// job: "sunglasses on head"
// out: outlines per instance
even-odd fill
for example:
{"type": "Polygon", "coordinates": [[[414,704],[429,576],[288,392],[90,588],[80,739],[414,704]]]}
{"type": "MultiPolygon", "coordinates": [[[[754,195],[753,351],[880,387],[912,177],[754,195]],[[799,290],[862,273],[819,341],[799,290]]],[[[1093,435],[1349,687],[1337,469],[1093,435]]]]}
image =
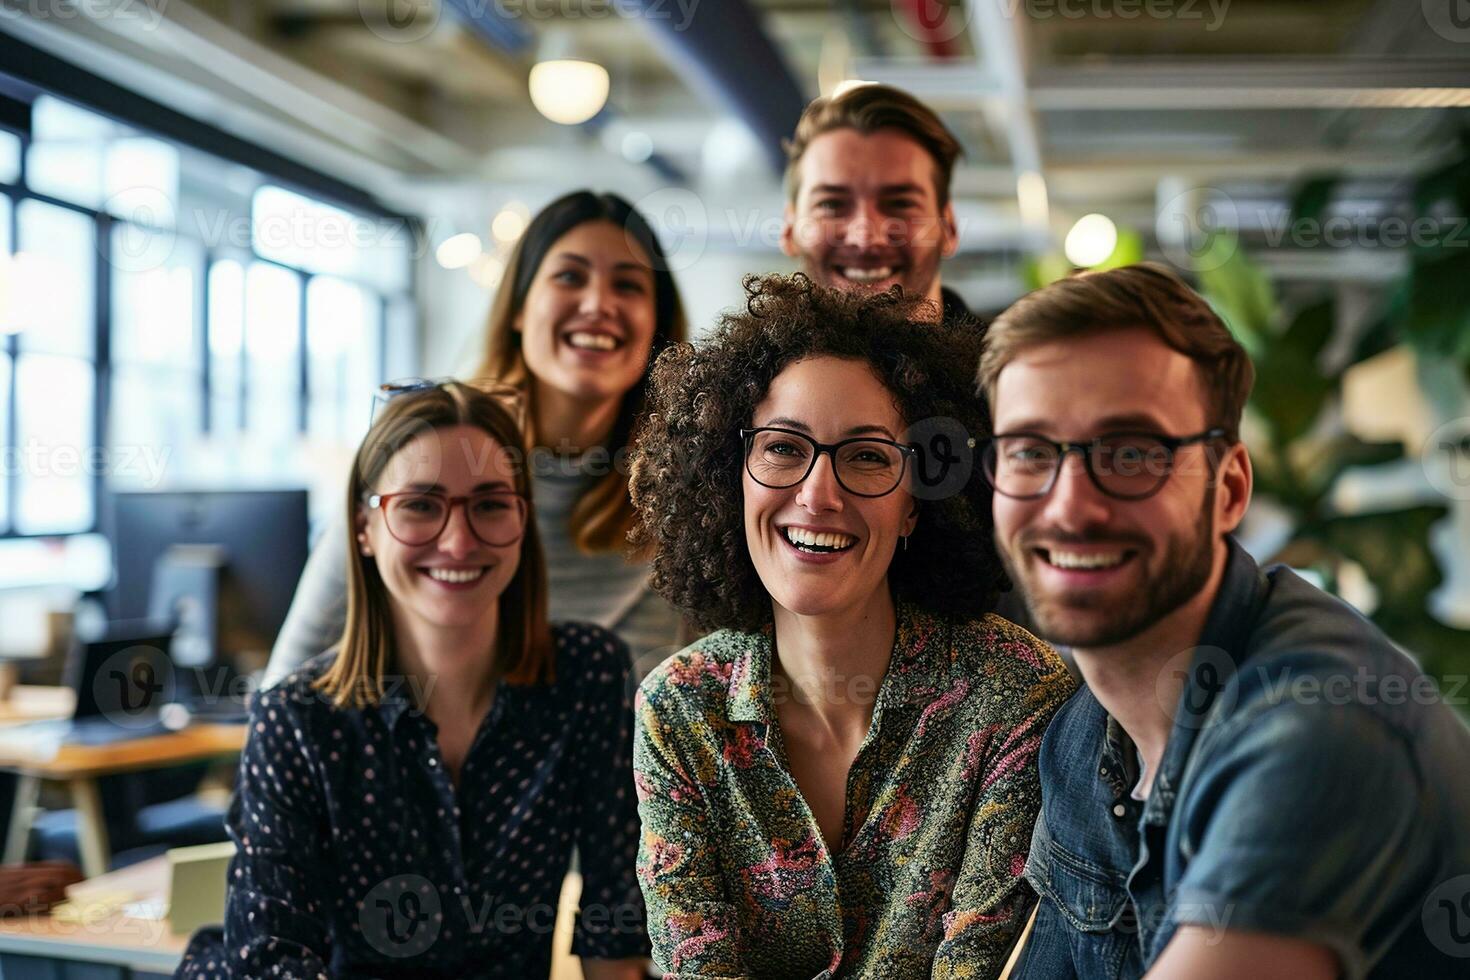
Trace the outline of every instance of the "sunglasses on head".
{"type": "Polygon", "coordinates": [[[383,383],[374,394],[370,422],[375,422],[381,408],[394,400],[441,389],[456,384],[484,393],[497,401],[510,413],[518,428],[524,429],[525,417],[525,400],[522,391],[517,387],[496,381],[484,380],[471,380],[467,381],[451,378],[430,379],[414,377],[383,383]]]}

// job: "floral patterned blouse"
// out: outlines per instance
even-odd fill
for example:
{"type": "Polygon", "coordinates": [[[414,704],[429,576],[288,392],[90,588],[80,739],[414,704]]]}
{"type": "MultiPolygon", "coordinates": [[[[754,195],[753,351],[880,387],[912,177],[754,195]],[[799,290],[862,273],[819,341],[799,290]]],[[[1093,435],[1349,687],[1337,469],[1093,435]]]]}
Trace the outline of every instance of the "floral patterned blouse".
{"type": "Polygon", "coordinates": [[[656,963],[667,978],[987,978],[997,976],[1035,898],[1021,875],[1040,801],[1036,754],[1050,718],[1076,687],[1054,650],[995,614],[972,621],[947,620],[900,603],[895,648],[876,698],[870,727],[848,774],[844,838],[840,851],[830,851],[785,762],[771,689],[772,633],[716,632],[667,660],[643,682],[636,703],[634,766],[642,828],[638,864],[656,963]]]}

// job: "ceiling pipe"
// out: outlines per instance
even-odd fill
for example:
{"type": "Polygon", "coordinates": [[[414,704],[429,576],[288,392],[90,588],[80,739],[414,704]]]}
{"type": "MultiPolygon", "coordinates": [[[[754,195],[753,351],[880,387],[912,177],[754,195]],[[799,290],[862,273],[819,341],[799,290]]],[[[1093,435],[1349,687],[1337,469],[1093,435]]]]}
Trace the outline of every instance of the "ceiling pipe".
{"type": "Polygon", "coordinates": [[[527,54],[536,38],[519,20],[503,9],[499,3],[482,0],[442,0],[445,9],[451,12],[456,20],[464,24],[477,36],[492,48],[507,54],[527,54]]]}
{"type": "Polygon", "coordinates": [[[808,99],[747,0],[724,0],[686,5],[662,0],[625,0],[617,5],[624,14],[647,24],[676,73],[697,93],[743,121],[754,134],[770,167],[778,174],[785,169],[785,156],[780,142],[791,135],[808,99]]]}

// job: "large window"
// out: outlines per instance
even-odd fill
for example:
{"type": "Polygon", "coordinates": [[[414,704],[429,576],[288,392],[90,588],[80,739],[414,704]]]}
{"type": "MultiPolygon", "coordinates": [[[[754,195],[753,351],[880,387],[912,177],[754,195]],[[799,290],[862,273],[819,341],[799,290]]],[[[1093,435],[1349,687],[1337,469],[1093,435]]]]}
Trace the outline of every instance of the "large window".
{"type": "Polygon", "coordinates": [[[93,531],[99,522],[99,496],[111,488],[323,485],[366,428],[374,386],[386,377],[413,373],[416,325],[411,291],[411,234],[402,221],[360,215],[276,185],[245,167],[160,140],[62,100],[41,95],[34,103],[29,137],[0,130],[0,448],[5,464],[0,486],[0,538],[93,531]]]}

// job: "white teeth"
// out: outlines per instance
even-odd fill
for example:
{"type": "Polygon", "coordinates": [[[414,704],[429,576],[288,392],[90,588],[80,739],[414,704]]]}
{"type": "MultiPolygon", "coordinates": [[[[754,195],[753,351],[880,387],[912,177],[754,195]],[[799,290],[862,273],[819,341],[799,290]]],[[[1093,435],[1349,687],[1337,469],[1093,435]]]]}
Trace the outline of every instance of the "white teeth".
{"type": "Polygon", "coordinates": [[[885,266],[867,269],[862,269],[847,267],[843,270],[843,275],[847,278],[856,282],[875,282],[890,277],[893,272],[892,267],[885,266]]]}
{"type": "Polygon", "coordinates": [[[1090,569],[1110,568],[1120,564],[1124,557],[1123,552],[1091,553],[1080,553],[1066,552],[1053,549],[1046,552],[1047,561],[1054,566],[1061,568],[1090,569]]]}
{"type": "Polygon", "coordinates": [[[485,568],[469,570],[455,570],[439,568],[431,568],[426,570],[430,577],[438,581],[449,583],[466,583],[476,580],[484,574],[485,568]]]}
{"type": "Polygon", "coordinates": [[[851,546],[857,540],[854,536],[836,532],[826,532],[818,533],[794,527],[789,527],[784,529],[785,536],[792,544],[800,546],[811,546],[841,550],[851,546]]]}
{"type": "Polygon", "coordinates": [[[618,345],[617,339],[609,335],[583,332],[569,333],[566,338],[569,345],[576,348],[607,351],[615,350],[618,345]]]}

